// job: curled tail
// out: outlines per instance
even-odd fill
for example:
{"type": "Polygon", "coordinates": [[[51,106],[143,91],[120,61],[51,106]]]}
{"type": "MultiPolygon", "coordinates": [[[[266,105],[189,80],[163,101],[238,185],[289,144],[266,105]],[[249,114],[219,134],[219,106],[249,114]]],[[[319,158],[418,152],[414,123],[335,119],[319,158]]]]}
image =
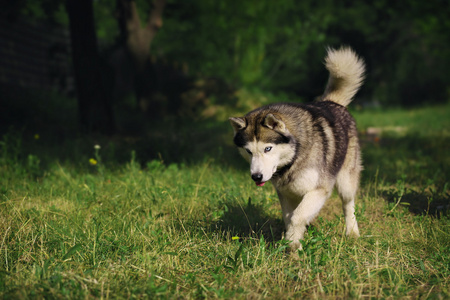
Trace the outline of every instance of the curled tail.
{"type": "Polygon", "coordinates": [[[325,91],[321,98],[323,100],[330,100],[346,107],[349,104],[363,82],[365,69],[365,65],[363,60],[357,56],[353,50],[347,47],[343,47],[337,50],[331,48],[327,49],[327,56],[325,59],[325,65],[330,74],[325,91]]]}

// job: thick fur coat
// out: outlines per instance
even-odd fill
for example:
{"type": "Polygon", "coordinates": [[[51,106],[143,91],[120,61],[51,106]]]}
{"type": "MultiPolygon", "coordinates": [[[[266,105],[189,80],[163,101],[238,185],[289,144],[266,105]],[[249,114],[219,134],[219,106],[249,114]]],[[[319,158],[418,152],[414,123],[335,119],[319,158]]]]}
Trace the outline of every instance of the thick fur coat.
{"type": "Polygon", "coordinates": [[[364,75],[364,62],[349,48],[342,48],[338,50],[329,49],[324,63],[330,74],[325,91],[318,101],[306,104],[293,104],[283,103],[267,105],[252,111],[243,117],[229,119],[234,130],[234,142],[243,157],[249,161],[251,176],[257,185],[261,186],[270,180],[276,188],[281,205],[286,229],[285,237],[290,240],[292,249],[299,249],[307,226],[318,213],[336,186],[343,203],[347,235],[360,236],[355,215],[355,200],[362,168],[360,150],[355,122],[346,107],[352,100],[362,83],[364,75]]]}

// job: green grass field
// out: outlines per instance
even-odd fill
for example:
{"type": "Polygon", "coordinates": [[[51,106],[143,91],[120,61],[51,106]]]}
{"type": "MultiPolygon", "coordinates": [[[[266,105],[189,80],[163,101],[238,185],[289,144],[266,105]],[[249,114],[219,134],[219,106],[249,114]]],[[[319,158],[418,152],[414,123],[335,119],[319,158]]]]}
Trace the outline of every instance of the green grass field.
{"type": "Polygon", "coordinates": [[[277,195],[270,184],[258,189],[251,181],[248,167],[231,144],[232,132],[228,122],[199,122],[187,125],[164,124],[165,129],[156,127],[146,137],[100,137],[59,139],[39,132],[33,133],[12,130],[0,140],[0,296],[5,299],[178,298],[418,298],[442,299],[450,298],[450,196],[449,192],[450,172],[450,104],[436,107],[408,110],[354,112],[360,132],[365,166],[357,206],[361,237],[356,240],[346,238],[339,198],[335,194],[308,230],[301,252],[289,253],[287,241],[282,241],[283,225],[277,195]]]}

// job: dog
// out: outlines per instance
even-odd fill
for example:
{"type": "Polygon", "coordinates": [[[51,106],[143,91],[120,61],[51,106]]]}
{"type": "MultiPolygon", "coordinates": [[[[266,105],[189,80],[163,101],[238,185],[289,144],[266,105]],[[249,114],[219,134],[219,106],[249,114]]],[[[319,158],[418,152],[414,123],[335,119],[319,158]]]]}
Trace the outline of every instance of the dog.
{"type": "Polygon", "coordinates": [[[355,121],[346,108],[362,84],[365,72],[365,63],[351,48],[342,47],[338,49],[328,48],[324,64],[329,72],[328,82],[322,96],[313,102],[304,104],[292,103],[280,103],[263,106],[248,113],[243,117],[233,117],[229,118],[234,131],[234,143],[238,148],[240,153],[250,164],[251,177],[258,187],[270,180],[276,189],[282,209],[282,214],[286,229],[285,238],[290,241],[290,246],[293,250],[302,249],[300,240],[304,238],[306,227],[317,215],[331,194],[335,185],[341,198],[346,225],[346,235],[359,237],[359,231],[355,213],[355,201],[362,166],[360,149],[355,121]]]}

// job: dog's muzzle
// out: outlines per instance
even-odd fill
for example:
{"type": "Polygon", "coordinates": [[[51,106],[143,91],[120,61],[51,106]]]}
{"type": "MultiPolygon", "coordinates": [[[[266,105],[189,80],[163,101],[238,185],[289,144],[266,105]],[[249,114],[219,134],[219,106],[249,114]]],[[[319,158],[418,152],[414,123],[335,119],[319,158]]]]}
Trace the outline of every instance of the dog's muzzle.
{"type": "Polygon", "coordinates": [[[255,181],[256,185],[261,186],[262,186],[266,183],[264,182],[262,182],[263,176],[261,173],[256,173],[251,175],[252,179],[255,181]]]}

